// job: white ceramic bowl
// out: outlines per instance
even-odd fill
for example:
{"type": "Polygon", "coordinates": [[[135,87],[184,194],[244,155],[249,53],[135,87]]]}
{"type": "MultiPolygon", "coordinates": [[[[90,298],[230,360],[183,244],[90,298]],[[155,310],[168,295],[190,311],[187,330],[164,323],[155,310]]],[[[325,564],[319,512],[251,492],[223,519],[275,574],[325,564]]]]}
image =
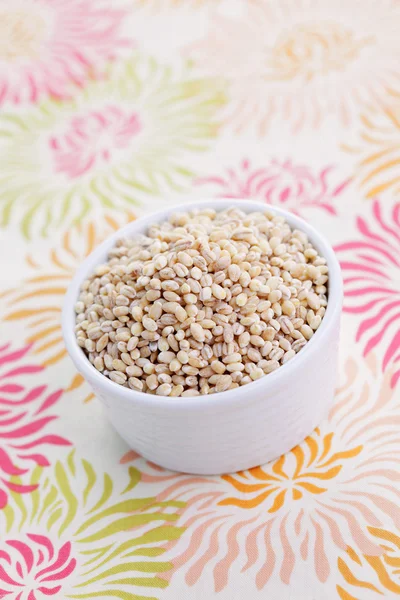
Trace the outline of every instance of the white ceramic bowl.
{"type": "Polygon", "coordinates": [[[274,459],[300,443],[326,416],[334,397],[342,299],[342,280],[338,261],[331,247],[322,235],[298,217],[283,210],[248,200],[226,199],[212,199],[172,207],[130,223],[115,233],[93,251],[77,271],[66,294],[62,317],[63,334],[67,349],[77,369],[89,383],[103,404],[110,421],[129,446],[151,461],[172,470],[200,474],[218,474],[247,469],[274,459]],[[321,255],[326,258],[329,268],[329,297],[326,313],[317,332],[295,358],[267,376],[234,390],[210,395],[185,398],[175,397],[162,397],[134,391],[116,384],[95,369],[76,342],[74,331],[75,319],[74,307],[81,284],[99,263],[104,262],[109,251],[120,237],[143,233],[152,223],[164,221],[173,211],[210,207],[219,210],[234,206],[248,212],[268,209],[285,217],[291,226],[304,231],[321,255]]]}

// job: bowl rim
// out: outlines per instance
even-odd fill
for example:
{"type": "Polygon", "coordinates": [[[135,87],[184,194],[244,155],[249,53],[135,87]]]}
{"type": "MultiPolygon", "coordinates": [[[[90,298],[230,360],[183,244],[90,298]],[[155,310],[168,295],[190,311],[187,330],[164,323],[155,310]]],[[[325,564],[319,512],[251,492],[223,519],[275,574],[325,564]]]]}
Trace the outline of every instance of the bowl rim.
{"type": "Polygon", "coordinates": [[[108,237],[88,255],[76,271],[67,289],[62,308],[62,331],[67,351],[79,372],[97,389],[103,393],[139,405],[157,408],[173,408],[193,410],[208,406],[243,403],[243,391],[247,396],[263,386],[266,394],[269,389],[285,383],[285,379],[290,379],[290,370],[301,369],[318,343],[322,343],[329,326],[336,321],[342,308],[343,288],[340,264],[331,245],[319,231],[295,214],[278,207],[244,198],[200,198],[190,202],[170,205],[166,209],[145,215],[129,223],[116,231],[108,237]],[[203,208],[212,208],[218,211],[232,207],[239,208],[245,212],[268,211],[285,218],[291,227],[305,232],[313,244],[326,260],[329,268],[329,296],[326,312],[319,328],[302,350],[293,359],[266,376],[241,387],[208,395],[181,397],[158,396],[126,388],[114,382],[97,370],[90,362],[78,344],[74,333],[75,319],[74,306],[76,302],[81,284],[99,263],[103,262],[108,252],[119,238],[137,233],[141,233],[153,224],[165,220],[173,212],[187,211],[203,208]]]}

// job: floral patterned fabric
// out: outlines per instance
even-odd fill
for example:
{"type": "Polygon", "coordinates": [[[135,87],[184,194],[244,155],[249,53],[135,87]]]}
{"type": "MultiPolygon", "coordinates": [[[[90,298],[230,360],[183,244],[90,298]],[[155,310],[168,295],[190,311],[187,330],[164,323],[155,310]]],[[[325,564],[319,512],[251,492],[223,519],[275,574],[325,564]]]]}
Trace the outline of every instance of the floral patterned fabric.
{"type": "Polygon", "coordinates": [[[373,600],[400,597],[400,5],[399,0],[162,0],[0,0],[0,571],[0,597],[9,600],[81,599],[162,600],[185,599],[373,600]],[[301,444],[273,463],[218,478],[174,474],[144,460],[126,446],[103,416],[100,404],[67,357],[60,330],[61,303],[73,272],[99,242],[130,220],[173,203],[201,197],[249,197],[296,212],[321,230],[335,247],[343,270],[345,295],[336,401],[327,419],[301,444]]]}

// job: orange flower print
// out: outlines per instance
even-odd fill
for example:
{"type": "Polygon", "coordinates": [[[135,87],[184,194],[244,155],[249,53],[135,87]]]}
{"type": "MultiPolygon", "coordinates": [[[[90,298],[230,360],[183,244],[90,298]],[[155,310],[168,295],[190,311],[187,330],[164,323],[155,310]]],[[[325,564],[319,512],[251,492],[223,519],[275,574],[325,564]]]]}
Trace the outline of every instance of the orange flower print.
{"type": "MultiPolygon", "coordinates": [[[[35,344],[31,352],[41,358],[43,367],[53,365],[65,359],[67,355],[61,332],[61,306],[69,283],[76,269],[87,255],[104,239],[124,224],[135,218],[131,212],[124,213],[106,213],[102,219],[87,220],[82,224],[78,224],[63,235],[58,246],[51,250],[46,260],[39,263],[29,255],[26,260],[32,272],[31,276],[27,278],[15,289],[0,294],[0,301],[3,305],[3,321],[22,326],[27,344],[35,344]]],[[[80,375],[75,375],[69,389],[77,388],[84,381],[80,375]]]]}
{"type": "Polygon", "coordinates": [[[268,512],[273,514],[283,507],[285,503],[302,499],[305,494],[321,495],[328,491],[329,485],[342,470],[345,460],[355,457],[362,451],[363,446],[359,445],[337,453],[332,449],[334,433],[330,432],[322,435],[318,427],[314,433],[305,440],[303,444],[296,447],[273,463],[270,469],[266,467],[257,467],[245,472],[241,472],[234,475],[226,475],[221,477],[242,494],[221,500],[220,505],[231,505],[246,508],[257,507],[267,499],[271,502],[268,512]]]}
{"type": "Polygon", "coordinates": [[[367,198],[372,198],[387,191],[398,195],[400,191],[400,94],[394,95],[388,95],[384,107],[371,106],[364,109],[360,116],[358,130],[356,139],[349,143],[343,144],[343,148],[355,156],[355,180],[360,186],[367,198]]]}
{"type": "Polygon", "coordinates": [[[325,119],[332,119],[346,127],[358,116],[360,104],[372,101],[377,104],[386,98],[389,89],[400,90],[400,48],[398,42],[398,31],[400,24],[400,4],[389,0],[365,0],[362,11],[358,0],[337,0],[333,3],[326,0],[289,0],[283,3],[272,0],[259,0],[242,4],[242,11],[232,15],[223,14],[218,5],[210,21],[206,36],[185,48],[197,67],[207,74],[224,80],[230,100],[225,111],[225,122],[237,132],[250,128],[262,135],[268,130],[270,123],[278,118],[290,125],[294,132],[306,126],[318,128],[325,119]]]}
{"type": "MultiPolygon", "coordinates": [[[[383,550],[369,529],[389,520],[400,523],[400,477],[398,470],[400,459],[400,441],[398,407],[390,382],[391,373],[385,373],[383,382],[377,377],[378,369],[377,362],[370,354],[366,368],[349,359],[344,366],[343,383],[337,391],[336,402],[327,420],[301,444],[284,456],[269,464],[236,474],[219,477],[197,477],[170,473],[150,463],[141,462],[142,480],[159,488],[159,499],[185,500],[180,524],[187,529],[179,544],[180,555],[174,559],[175,570],[183,571],[186,583],[193,586],[203,576],[213,576],[215,591],[221,591],[228,585],[230,569],[237,571],[239,557],[246,556],[246,562],[241,564],[241,570],[253,578],[257,589],[263,589],[272,577],[278,577],[282,583],[289,585],[301,570],[303,560],[312,565],[316,585],[323,585],[334,575],[332,567],[349,546],[368,556],[380,556],[383,550]]],[[[131,450],[121,461],[139,460],[137,455],[131,450]]]]}
{"type": "Polygon", "coordinates": [[[392,598],[400,596],[400,537],[396,528],[396,533],[379,527],[368,527],[369,531],[382,551],[380,556],[371,556],[362,554],[351,547],[338,559],[338,570],[343,580],[336,586],[340,600],[374,600],[380,598],[392,598]]]}

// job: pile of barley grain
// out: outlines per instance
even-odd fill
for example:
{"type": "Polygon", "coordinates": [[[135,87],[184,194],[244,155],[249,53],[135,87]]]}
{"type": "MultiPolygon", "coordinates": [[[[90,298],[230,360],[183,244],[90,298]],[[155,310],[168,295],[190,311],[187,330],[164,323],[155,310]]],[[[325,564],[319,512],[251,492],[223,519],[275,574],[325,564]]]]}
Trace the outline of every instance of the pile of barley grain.
{"type": "Polygon", "coordinates": [[[268,212],[245,213],[234,208],[220,212],[205,209],[171,215],[170,220],[150,227],[147,234],[120,240],[110,252],[108,261],[97,268],[92,276],[84,282],[76,307],[76,338],[95,368],[115,382],[138,391],[165,396],[191,396],[225,391],[251,382],[273,371],[295,356],[312,336],[321,323],[327,303],[328,270],[325,259],[319,256],[303,232],[291,229],[285,220],[268,212]]]}

